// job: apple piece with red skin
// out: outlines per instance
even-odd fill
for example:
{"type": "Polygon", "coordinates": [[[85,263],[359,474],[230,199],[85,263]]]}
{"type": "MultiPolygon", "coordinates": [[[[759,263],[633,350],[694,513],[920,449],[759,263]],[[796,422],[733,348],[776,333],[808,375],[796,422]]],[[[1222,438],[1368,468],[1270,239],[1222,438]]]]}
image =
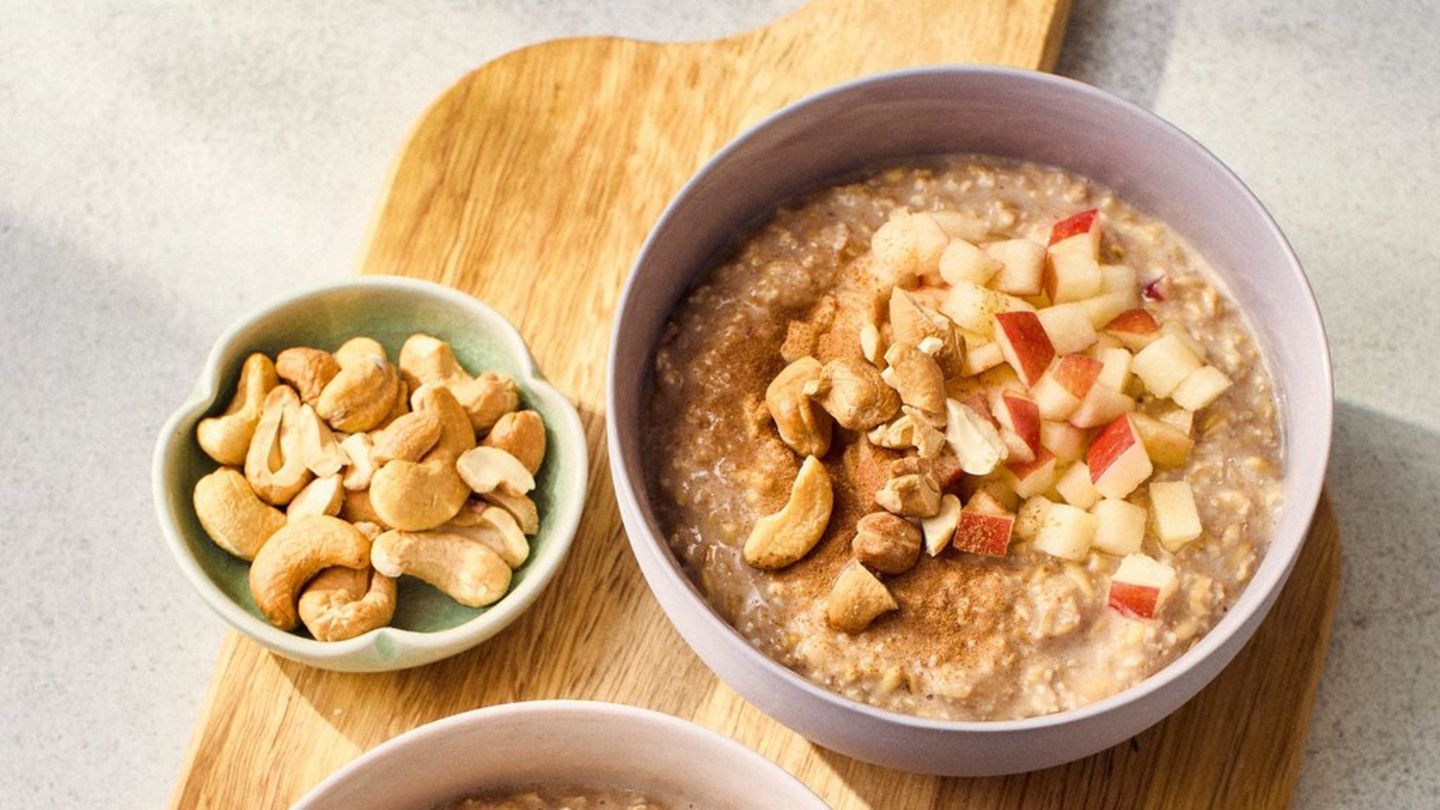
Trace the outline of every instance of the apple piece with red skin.
{"type": "Polygon", "coordinates": [[[1154,619],[1177,588],[1177,578],[1173,568],[1142,554],[1131,554],[1123,558],[1110,583],[1107,602],[1109,606],[1124,615],[1141,619],[1154,619]]]}
{"type": "Polygon", "coordinates": [[[959,522],[955,530],[952,545],[960,551],[995,557],[1004,557],[1007,553],[1016,516],[1006,511],[1000,503],[985,491],[976,494],[960,513],[959,522]]]}
{"type": "Polygon", "coordinates": [[[1044,373],[1055,356],[1055,350],[1036,313],[1027,311],[1000,312],[995,315],[995,337],[1007,362],[1026,386],[1033,386],[1044,373]]]}
{"type": "Polygon", "coordinates": [[[1101,362],[1087,356],[1071,354],[1060,358],[1041,378],[1032,388],[1031,392],[1043,419],[1062,420],[1067,418],[1078,408],[1104,367],[1101,362]]]}
{"type": "Polygon", "coordinates": [[[1078,427],[1087,429],[1107,425],[1122,414],[1132,411],[1136,402],[1130,397],[1106,385],[1097,382],[1090,389],[1086,396],[1069,418],[1070,423],[1078,427]]]}
{"type": "Polygon", "coordinates": [[[1131,415],[1126,413],[1113,421],[1096,435],[1089,447],[1087,461],[1095,488],[1105,497],[1124,499],[1150,476],[1154,469],[1131,415]]]}
{"type": "Polygon", "coordinates": [[[1043,448],[1054,454],[1061,463],[1070,463],[1082,458],[1085,454],[1090,433],[1067,422],[1041,419],[1041,444],[1043,448]]]}
{"type": "Polygon", "coordinates": [[[1160,324],[1150,312],[1142,308],[1136,308],[1121,313],[1105,324],[1103,331],[1117,338],[1131,351],[1139,351],[1161,336],[1160,324]]]}
{"type": "Polygon", "coordinates": [[[1175,334],[1165,334],[1134,355],[1132,362],[1132,371],[1144,385],[1147,391],[1160,398],[1170,397],[1183,380],[1193,372],[1203,366],[1204,362],[1189,344],[1186,338],[1175,334]]]}
{"type": "Polygon", "coordinates": [[[1072,239],[1081,238],[1088,246],[1091,256],[1098,257],[1100,235],[1099,210],[1092,208],[1075,214],[1054,224],[1052,228],[1047,247],[1052,247],[1072,239]]]}
{"type": "Polygon", "coordinates": [[[1002,430],[1002,437],[1011,449],[1011,458],[1018,461],[1032,461],[1040,449],[1040,439],[1041,421],[1038,407],[1035,402],[1027,397],[1009,392],[1001,392],[996,396],[992,411],[1002,430]]]}
{"type": "Polygon", "coordinates": [[[1013,489],[1020,498],[1025,499],[1047,492],[1055,484],[1057,460],[1054,454],[1042,448],[1033,461],[1006,466],[1007,479],[1013,489]]]}

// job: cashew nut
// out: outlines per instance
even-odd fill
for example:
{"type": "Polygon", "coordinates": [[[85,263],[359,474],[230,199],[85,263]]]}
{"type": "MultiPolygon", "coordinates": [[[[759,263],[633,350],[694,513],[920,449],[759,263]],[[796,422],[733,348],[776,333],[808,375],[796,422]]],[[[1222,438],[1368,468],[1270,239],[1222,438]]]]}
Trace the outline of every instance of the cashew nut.
{"type": "Polygon", "coordinates": [[[970,406],[952,399],[946,401],[946,441],[953,450],[965,473],[978,476],[988,475],[1008,457],[1009,449],[992,422],[970,406]]]}
{"type": "Polygon", "coordinates": [[[342,483],[346,490],[363,490],[368,489],[375,467],[372,458],[372,441],[367,434],[357,433],[349,436],[339,445],[347,460],[349,468],[345,472],[342,483]]]}
{"type": "Polygon", "coordinates": [[[506,451],[519,460],[532,475],[537,472],[544,460],[546,449],[545,425],[538,412],[531,410],[507,412],[499,418],[481,443],[485,446],[495,447],[506,451]]]}
{"type": "Polygon", "coordinates": [[[429,583],[463,605],[470,607],[482,607],[498,601],[508,589],[511,581],[511,569],[494,551],[455,532],[437,530],[418,532],[392,531],[380,535],[371,546],[370,562],[378,573],[393,577],[409,575],[429,583]]]}
{"type": "Polygon", "coordinates": [[[469,509],[462,510],[461,514],[471,513],[476,519],[459,521],[453,520],[441,527],[440,531],[449,531],[486,545],[512,568],[517,568],[525,562],[530,552],[529,544],[516,520],[502,507],[486,506],[474,513],[469,509]]]}
{"type": "Polygon", "coordinates": [[[283,513],[259,499],[241,473],[232,468],[222,467],[198,480],[193,493],[194,508],[201,525],[215,543],[230,554],[247,561],[254,559],[256,553],[272,535],[285,525],[287,519],[283,513]]]}
{"type": "Polygon", "coordinates": [[[357,490],[346,489],[338,517],[358,526],[362,523],[370,523],[382,526],[386,529],[390,528],[374,509],[371,501],[369,489],[357,490]]]}
{"type": "Polygon", "coordinates": [[[890,419],[899,410],[900,398],[886,383],[878,370],[860,358],[844,357],[829,362],[822,369],[819,379],[806,384],[804,392],[816,401],[843,427],[853,430],[868,430],[890,419]]]}
{"type": "Polygon", "coordinates": [[[262,500],[273,505],[285,505],[312,479],[312,474],[305,464],[299,434],[300,402],[294,390],[285,385],[278,385],[269,391],[244,462],[245,477],[254,491],[262,500]]]}
{"type": "Polygon", "coordinates": [[[467,413],[474,431],[482,433],[490,429],[502,415],[514,410],[519,404],[518,389],[510,378],[494,372],[485,372],[474,378],[460,365],[448,343],[428,335],[414,334],[405,342],[400,354],[401,370],[413,390],[429,383],[449,388],[467,413]]]}
{"type": "Polygon", "coordinates": [[[383,524],[406,531],[420,531],[436,527],[451,519],[465,504],[471,492],[456,469],[456,461],[446,453],[433,453],[423,462],[395,460],[386,464],[374,473],[369,491],[370,503],[383,524]]]}
{"type": "Polygon", "coordinates": [[[902,289],[896,288],[891,291],[889,302],[889,316],[893,342],[904,342],[917,346],[929,336],[941,341],[941,346],[934,355],[946,377],[959,376],[963,370],[964,351],[960,335],[954,324],[948,318],[921,305],[912,294],[902,289]]]}
{"type": "Polygon", "coordinates": [[[826,609],[827,622],[834,628],[846,633],[855,634],[866,630],[875,619],[884,613],[898,609],[898,605],[884,584],[859,562],[851,561],[842,570],[834,584],[826,609]]]}
{"type": "MultiPolygon", "coordinates": [[[[512,495],[497,490],[493,491],[480,496],[484,501],[502,508],[510,514],[525,535],[535,535],[539,530],[539,520],[537,507],[533,500],[526,495],[512,495]]],[[[473,502],[470,508],[475,508],[473,502]]]]}
{"type": "Polygon", "coordinates": [[[333,354],[341,370],[323,389],[314,408],[334,429],[352,433],[365,431],[376,427],[394,407],[398,384],[398,374],[387,359],[383,346],[369,338],[357,337],[349,340],[333,354]]]}
{"type": "Polygon", "coordinates": [[[395,401],[391,408],[375,429],[384,429],[401,417],[411,412],[410,399],[410,390],[408,384],[401,378],[397,383],[395,401]]]}
{"type": "Polygon", "coordinates": [[[371,630],[388,625],[396,609],[396,587],[394,579],[375,572],[371,569],[354,569],[334,566],[323,571],[306,585],[299,599],[299,615],[308,631],[319,641],[339,641],[357,637],[371,630]]]}
{"type": "Polygon", "coordinates": [[[235,394],[223,415],[201,419],[196,430],[197,441],[204,452],[220,464],[237,467],[243,464],[262,411],[267,393],[278,384],[275,366],[265,354],[255,353],[248,356],[242,366],[235,394]]]}
{"type": "Polygon", "coordinates": [[[901,458],[891,465],[891,477],[880,490],[875,493],[874,500],[881,507],[893,513],[909,517],[924,518],[935,516],[940,508],[940,487],[937,478],[922,467],[917,458],[901,458]]]}
{"type": "Polygon", "coordinates": [[[293,347],[280,352],[275,359],[275,367],[278,377],[295,388],[303,403],[314,406],[324,388],[341,370],[338,362],[329,352],[307,347],[293,347]]]}
{"type": "Polygon", "coordinates": [[[886,351],[887,372],[903,403],[931,413],[944,413],[946,397],[944,374],[935,358],[923,352],[914,344],[906,342],[896,342],[886,351]]]}
{"type": "Polygon", "coordinates": [[[371,451],[371,463],[379,467],[391,460],[419,461],[437,442],[441,433],[441,422],[435,411],[415,411],[396,418],[375,437],[371,451]]]}
{"type": "Polygon", "coordinates": [[[296,605],[302,586],[323,569],[335,566],[362,569],[369,564],[371,542],[350,523],[335,517],[320,515],[304,517],[281,528],[260,548],[250,568],[249,579],[251,593],[258,608],[271,624],[283,630],[293,630],[298,623],[296,605]]]}
{"type": "Polygon", "coordinates": [[[757,521],[745,543],[743,553],[745,561],[753,567],[769,570],[780,569],[800,560],[817,544],[826,529],[833,505],[833,495],[830,478],[823,465],[815,456],[807,456],[791,488],[789,499],[782,509],[757,521]]]}
{"type": "Polygon", "coordinates": [[[921,547],[921,532],[915,525],[901,517],[885,512],[875,512],[862,517],[856,524],[856,535],[852,541],[852,550],[859,561],[871,568],[884,574],[900,574],[914,566],[918,559],[921,547]]]}
{"type": "Polygon", "coordinates": [[[775,377],[766,390],[765,397],[766,405],[782,440],[793,450],[802,455],[822,457],[828,450],[832,436],[832,423],[829,415],[817,407],[804,392],[808,385],[818,385],[822,375],[822,364],[813,357],[803,357],[791,363],[775,377]]]}
{"type": "Polygon", "coordinates": [[[289,502],[285,513],[288,520],[293,521],[309,515],[337,515],[340,511],[345,495],[340,476],[337,474],[314,479],[289,502]]]}
{"type": "Polygon", "coordinates": [[[299,410],[298,415],[297,433],[299,440],[299,452],[303,462],[315,475],[323,477],[334,475],[345,465],[346,459],[330,429],[309,404],[302,404],[299,410]]]}
{"type": "Polygon", "coordinates": [[[475,493],[483,495],[497,490],[510,495],[525,495],[536,487],[533,477],[521,462],[509,453],[497,447],[480,446],[471,449],[460,456],[455,465],[460,477],[475,493]]]}
{"type": "Polygon", "coordinates": [[[475,431],[466,412],[454,395],[449,389],[439,385],[424,385],[412,392],[411,403],[414,412],[432,411],[440,419],[441,431],[434,449],[446,452],[456,457],[476,446],[475,431]]]}

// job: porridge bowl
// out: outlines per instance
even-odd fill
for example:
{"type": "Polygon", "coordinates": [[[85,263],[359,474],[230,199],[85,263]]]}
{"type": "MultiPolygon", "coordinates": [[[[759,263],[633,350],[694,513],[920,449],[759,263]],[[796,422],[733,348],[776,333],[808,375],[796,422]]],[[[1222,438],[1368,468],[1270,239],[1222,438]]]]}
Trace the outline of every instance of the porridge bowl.
{"type": "Polygon", "coordinates": [[[676,197],[648,237],[621,299],[612,340],[608,400],[609,455],[622,517],[644,575],[674,626],[714,672],[761,709],[818,744],[886,767],[948,775],[987,775],[1041,769],[1104,750],[1160,721],[1210,682],[1249,639],[1283,587],[1303,542],[1322,486],[1332,426],[1332,383],[1324,329],[1306,278],[1279,229],[1244,184],[1202,147],[1157,117],[1091,87],[1051,75],[988,67],[933,67],[880,75],[830,89],[779,112],[723,149],[676,197]]]}
{"type": "Polygon", "coordinates": [[[797,810],[824,810],[825,804],[790,774],[739,743],[684,720],[645,709],[594,701],[549,700],[523,702],[480,709],[435,721],[398,736],[362,756],[327,778],[295,805],[296,810],[482,807],[639,807],[666,810],[746,810],[781,807],[797,810]],[[564,803],[555,796],[588,800],[564,803]],[[466,797],[479,797],[470,805],[463,804],[466,797]],[[515,804],[498,804],[514,796],[515,804]]]}

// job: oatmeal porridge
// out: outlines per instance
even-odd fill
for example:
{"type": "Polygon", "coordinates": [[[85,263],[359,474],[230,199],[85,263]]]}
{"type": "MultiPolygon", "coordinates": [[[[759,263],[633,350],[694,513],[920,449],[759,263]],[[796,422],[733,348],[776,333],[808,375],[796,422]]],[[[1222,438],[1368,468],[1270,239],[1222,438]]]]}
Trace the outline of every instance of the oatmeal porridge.
{"type": "MultiPolygon", "coordinates": [[[[680,810],[679,806],[652,798],[636,791],[604,788],[561,787],[546,785],[532,785],[521,787],[489,791],[443,804],[436,810],[680,810]]],[[[683,810],[694,810],[693,805],[686,804],[683,810]]]]}
{"type": "Polygon", "coordinates": [[[955,156],[882,171],[793,200],[740,242],[677,307],[657,350],[646,454],[647,479],[668,543],[709,602],[759,650],[830,690],[883,708],[928,717],[973,720],[1022,718],[1066,710],[1115,694],[1155,672],[1195,643],[1234,603],[1264,552],[1282,492],[1281,436],[1271,379],[1242,313],[1218,287],[1213,271],[1172,229],[1087,180],[1054,168],[973,156],[955,156]]]}

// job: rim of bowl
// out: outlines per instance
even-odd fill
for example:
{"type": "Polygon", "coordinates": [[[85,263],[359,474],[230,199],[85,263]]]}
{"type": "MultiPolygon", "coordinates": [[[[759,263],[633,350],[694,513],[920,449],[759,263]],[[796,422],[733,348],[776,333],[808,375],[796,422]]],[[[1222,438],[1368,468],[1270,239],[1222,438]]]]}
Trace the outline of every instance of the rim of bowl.
{"type": "MultiPolygon", "coordinates": [[[[305,794],[295,805],[295,810],[309,807],[325,793],[353,777],[355,773],[391,755],[395,750],[423,743],[427,738],[446,734],[458,728],[507,716],[564,715],[588,715],[604,718],[623,718],[653,725],[655,734],[689,735],[719,748],[744,761],[754,768],[782,776],[813,795],[809,787],[779,765],[744,744],[700,724],[651,709],[606,701],[565,699],[546,699],[514,702],[475,709],[435,720],[408,730],[363,753],[331,774],[305,794]]],[[[823,802],[816,796],[816,807],[823,807],[823,802]]]]}
{"type": "Polygon", "coordinates": [[[568,556],[583,510],[588,478],[588,449],[579,415],[570,399],[544,379],[522,336],[503,316],[473,296],[433,282],[392,276],[369,276],[313,285],[274,297],[254,307],[230,324],[213,343],[193,391],[165,422],[153,451],[151,469],[152,497],[166,546],[188,581],[210,607],[238,631],[288,658],[317,666],[341,662],[368,649],[390,645],[430,657],[411,663],[403,653],[381,669],[403,669],[442,659],[485,641],[506,627],[538,598],[568,556]],[[226,371],[220,368],[221,357],[245,330],[280,309],[344,289],[401,290],[433,297],[464,310],[482,324],[484,333],[497,341],[518,364],[523,375],[518,381],[526,395],[544,400],[563,416],[553,429],[575,447],[581,459],[573,484],[560,492],[550,518],[554,534],[544,553],[530,560],[526,580],[483,613],[455,627],[434,631],[417,631],[385,626],[344,641],[322,642],[276,628],[242,608],[212,581],[186,546],[184,534],[168,510],[168,451],[174,442],[189,440],[191,432],[179,433],[180,425],[203,417],[220,395],[226,371]]]}
{"type": "Polygon", "coordinates": [[[1286,581],[1303,545],[1322,491],[1333,432],[1334,381],[1328,340],[1314,291],[1290,243],[1263,204],[1233,170],[1198,141],[1157,114],[1093,86],[1058,75],[1001,66],[956,64],[916,67],[868,75],[825,88],[782,107],[742,132],[707,160],[669,202],[647,236],[617,301],[617,319],[631,304],[639,268],[647,261],[657,236],[677,208],[723,159],[730,156],[777,122],[800,113],[819,102],[869,86],[916,76],[960,74],[986,75],[1047,85],[1057,93],[1083,95],[1098,103],[1148,119],[1163,132],[1197,152],[1247,206],[1282,250],[1286,269],[1305,292],[1305,300],[1294,302],[1318,327],[1324,389],[1329,393],[1318,416],[1326,429],[1307,444],[1324,460],[1299,482],[1300,501],[1282,505],[1275,518],[1298,509],[1310,516],[1296,538],[1274,534],[1252,577],[1232,607],[1194,645],[1158,671],[1120,692],[1073,709],[1028,718],[984,721],[938,719],[906,714],[847,698],[818,685],[752,646],[693,586],[669,548],[653,529],[652,511],[643,506],[650,498],[630,486],[628,465],[618,441],[619,429],[611,403],[616,395],[614,371],[621,329],[613,329],[607,359],[607,448],[615,491],[623,509],[640,518],[642,532],[627,532],[633,551],[653,555],[662,578],[682,591],[700,610],[701,620],[722,637],[729,650],[824,703],[844,712],[857,712],[880,721],[926,730],[1001,733],[1056,727],[1076,723],[1146,697],[1179,678],[1201,660],[1212,654],[1256,613],[1266,613],[1286,581]],[[1284,564],[1264,571],[1264,562],[1279,553],[1284,564]]]}

